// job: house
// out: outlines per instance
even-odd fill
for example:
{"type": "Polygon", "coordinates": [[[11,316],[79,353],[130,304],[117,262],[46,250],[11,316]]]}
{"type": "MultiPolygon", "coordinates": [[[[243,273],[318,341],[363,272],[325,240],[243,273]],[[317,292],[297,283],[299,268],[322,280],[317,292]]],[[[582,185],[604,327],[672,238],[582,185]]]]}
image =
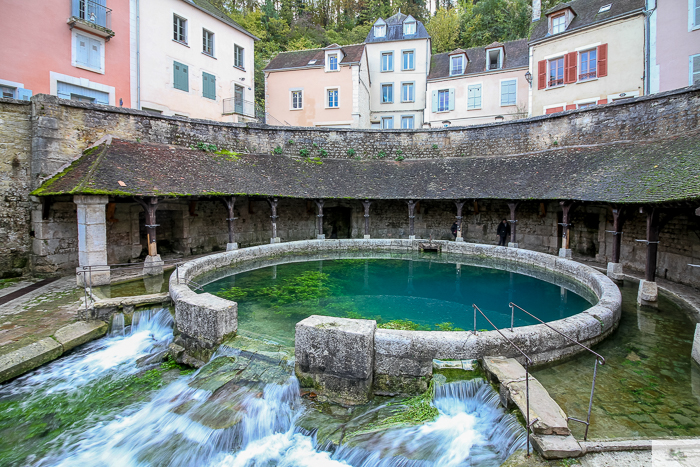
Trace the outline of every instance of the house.
{"type": "Polygon", "coordinates": [[[501,43],[493,43],[486,47],[471,48],[466,50],[458,49],[452,52],[433,55],[427,82],[427,101],[430,107],[426,109],[426,125],[432,128],[447,126],[463,126],[490,122],[527,116],[529,86],[525,76],[528,69],[528,45],[526,39],[501,43]]]}
{"type": "Polygon", "coordinates": [[[612,102],[617,100],[644,95],[645,57],[645,0],[576,0],[560,4],[540,15],[540,0],[533,0],[533,22],[530,39],[530,72],[532,79],[532,95],[530,99],[530,115],[540,115],[612,102]]]}
{"type": "Polygon", "coordinates": [[[369,76],[364,44],[344,46],[333,44],[325,48],[286,52],[282,52],[272,59],[263,71],[265,76],[265,109],[268,124],[303,126],[369,128],[369,76]]]}
{"type": "Polygon", "coordinates": [[[206,0],[151,0],[140,2],[138,40],[134,39],[133,54],[138,62],[135,67],[140,76],[132,80],[134,107],[154,113],[220,121],[237,122],[253,120],[255,116],[254,91],[254,41],[259,40],[206,0]]]}
{"type": "Polygon", "coordinates": [[[128,1],[108,0],[3,0],[0,18],[0,42],[3,46],[0,62],[0,98],[28,99],[35,93],[49,94],[72,100],[101,104],[130,106],[132,99],[130,85],[130,25],[131,13],[128,1]],[[41,34],[28,34],[30,29],[41,34]]]}
{"type": "Polygon", "coordinates": [[[650,93],[662,92],[700,83],[700,0],[683,0],[671,1],[647,0],[647,9],[650,13],[649,18],[649,65],[648,74],[649,78],[648,87],[650,93]]]}
{"type": "Polygon", "coordinates": [[[373,128],[391,129],[396,128],[407,129],[420,128],[424,120],[425,98],[427,86],[427,79],[431,57],[431,43],[430,38],[423,24],[409,15],[400,12],[386,19],[378,18],[365,39],[369,70],[370,94],[370,121],[373,128]]]}

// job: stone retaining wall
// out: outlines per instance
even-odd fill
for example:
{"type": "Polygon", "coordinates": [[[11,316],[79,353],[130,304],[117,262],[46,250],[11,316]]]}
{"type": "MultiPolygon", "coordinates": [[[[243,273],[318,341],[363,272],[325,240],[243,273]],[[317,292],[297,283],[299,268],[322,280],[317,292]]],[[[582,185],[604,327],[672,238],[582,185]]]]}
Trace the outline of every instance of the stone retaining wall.
{"type": "MultiPolygon", "coordinates": [[[[514,349],[495,331],[476,332],[404,331],[377,329],[373,337],[374,392],[379,394],[410,393],[425,390],[431,375],[433,359],[471,359],[491,355],[519,358],[520,354],[514,349]]],[[[584,285],[592,291],[598,299],[597,304],[577,315],[550,323],[560,331],[589,346],[604,339],[616,328],[621,316],[621,297],[618,287],[602,273],[580,263],[550,255],[527,250],[476,244],[439,241],[443,252],[503,260],[564,275],[584,285]]],[[[199,258],[185,264],[170,280],[170,294],[176,304],[197,295],[185,284],[190,280],[216,269],[228,268],[247,262],[289,254],[299,254],[327,251],[361,250],[374,251],[387,250],[410,251],[418,249],[418,241],[404,240],[308,240],[304,241],[258,246],[199,258]]],[[[554,361],[577,353],[583,350],[542,324],[502,331],[538,364],[554,361]]],[[[316,349],[321,353],[329,349],[316,349]]]]}

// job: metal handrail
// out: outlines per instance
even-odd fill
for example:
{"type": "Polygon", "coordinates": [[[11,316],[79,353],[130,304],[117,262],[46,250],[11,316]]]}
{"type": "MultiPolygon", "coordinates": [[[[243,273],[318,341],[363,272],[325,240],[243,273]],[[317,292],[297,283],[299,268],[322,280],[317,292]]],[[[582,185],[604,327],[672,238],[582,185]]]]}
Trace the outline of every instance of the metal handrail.
{"type": "Polygon", "coordinates": [[[548,328],[596,356],[595,360],[591,392],[586,422],[582,420],[572,417],[567,417],[567,420],[575,421],[586,425],[584,436],[584,441],[586,441],[590,425],[590,421],[593,401],[597,374],[597,364],[604,365],[606,361],[604,357],[599,354],[588,347],[582,344],[575,339],[561,332],[531,313],[510,301],[509,306],[511,309],[511,333],[513,330],[514,312],[516,307],[517,308],[546,326],[548,328]]]}
{"type": "Polygon", "coordinates": [[[538,417],[530,421],[529,406],[529,367],[532,363],[531,358],[516,344],[509,338],[504,335],[501,331],[479,308],[476,304],[473,304],[474,314],[474,334],[476,334],[476,312],[478,311],[501,336],[525,358],[525,370],[526,376],[525,380],[526,384],[526,432],[527,456],[530,457],[530,439],[532,427],[538,420],[538,417]]]}

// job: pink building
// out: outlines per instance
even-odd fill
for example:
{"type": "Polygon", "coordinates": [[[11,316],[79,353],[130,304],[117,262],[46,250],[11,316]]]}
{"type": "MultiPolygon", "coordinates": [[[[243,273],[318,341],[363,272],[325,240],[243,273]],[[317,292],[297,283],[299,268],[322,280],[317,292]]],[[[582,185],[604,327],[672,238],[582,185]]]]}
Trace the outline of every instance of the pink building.
{"type": "Polygon", "coordinates": [[[647,9],[653,12],[649,18],[649,89],[651,93],[666,91],[700,83],[700,0],[647,0],[647,9]]]}
{"type": "Polygon", "coordinates": [[[0,42],[3,46],[0,61],[0,97],[20,99],[28,99],[31,95],[40,93],[55,95],[63,98],[102,104],[129,106],[131,102],[130,87],[130,0],[2,0],[0,19],[0,42]]]}

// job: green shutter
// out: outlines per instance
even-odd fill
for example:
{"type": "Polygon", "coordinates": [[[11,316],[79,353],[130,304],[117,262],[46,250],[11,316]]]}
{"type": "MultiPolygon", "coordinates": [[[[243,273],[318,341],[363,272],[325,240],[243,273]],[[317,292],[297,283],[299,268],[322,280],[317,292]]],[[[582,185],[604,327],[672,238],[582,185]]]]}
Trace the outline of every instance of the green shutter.
{"type": "Polygon", "coordinates": [[[189,91],[188,72],[188,66],[178,62],[174,61],[173,67],[174,73],[174,88],[181,90],[188,92],[189,91]]]}
{"type": "Polygon", "coordinates": [[[216,85],[215,83],[216,79],[214,75],[204,72],[203,73],[203,97],[215,100],[216,98],[216,85]]]}

